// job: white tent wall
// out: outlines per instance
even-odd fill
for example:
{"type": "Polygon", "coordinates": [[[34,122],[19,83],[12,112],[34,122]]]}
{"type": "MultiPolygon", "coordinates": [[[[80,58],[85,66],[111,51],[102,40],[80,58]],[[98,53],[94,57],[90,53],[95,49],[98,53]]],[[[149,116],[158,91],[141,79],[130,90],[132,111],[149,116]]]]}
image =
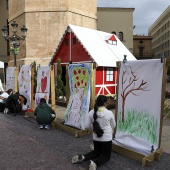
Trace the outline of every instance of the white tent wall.
{"type": "Polygon", "coordinates": [[[5,81],[4,68],[4,62],[0,61],[0,81],[1,79],[3,89],[6,89],[4,88],[5,86],[5,81]]]}
{"type": "Polygon", "coordinates": [[[4,68],[4,62],[1,62],[0,60],[0,68],[4,68]]]}

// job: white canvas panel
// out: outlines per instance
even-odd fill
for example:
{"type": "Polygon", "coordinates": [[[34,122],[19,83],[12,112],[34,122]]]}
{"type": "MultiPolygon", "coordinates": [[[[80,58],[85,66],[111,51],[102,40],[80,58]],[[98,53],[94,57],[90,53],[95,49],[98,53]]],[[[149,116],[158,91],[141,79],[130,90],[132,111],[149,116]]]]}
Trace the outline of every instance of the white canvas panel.
{"type": "Polygon", "coordinates": [[[0,61],[0,68],[4,68],[4,62],[0,61]]]}
{"type": "Polygon", "coordinates": [[[7,67],[6,72],[6,90],[11,89],[15,90],[14,89],[14,74],[15,68],[13,67],[7,67]]]}
{"type": "Polygon", "coordinates": [[[154,150],[158,149],[159,140],[161,112],[161,98],[162,90],[163,68],[163,64],[159,58],[154,60],[145,60],[121,62],[120,73],[119,72],[118,102],[117,123],[116,138],[112,141],[117,144],[134,150],[143,154],[148,155],[154,150]]]}
{"type": "Polygon", "coordinates": [[[41,97],[42,98],[46,99],[46,103],[48,104],[49,98],[49,93],[36,93],[35,96],[35,100],[34,107],[36,108],[39,104],[40,102],[41,97]]]}
{"type": "Polygon", "coordinates": [[[86,115],[89,111],[90,97],[90,82],[91,72],[91,68],[90,64],[70,64],[68,68],[69,80],[71,95],[69,101],[65,114],[65,124],[68,125],[84,130],[85,128],[85,119],[86,115]]]}
{"type": "Polygon", "coordinates": [[[48,66],[40,66],[39,68],[38,66],[37,77],[37,87],[36,92],[41,93],[49,93],[50,91],[50,67],[48,66]]]}
{"type": "Polygon", "coordinates": [[[32,67],[23,65],[20,70],[18,77],[19,93],[24,96],[26,97],[27,101],[26,105],[27,109],[31,107],[31,94],[32,96],[31,91],[31,68],[32,67]]]}

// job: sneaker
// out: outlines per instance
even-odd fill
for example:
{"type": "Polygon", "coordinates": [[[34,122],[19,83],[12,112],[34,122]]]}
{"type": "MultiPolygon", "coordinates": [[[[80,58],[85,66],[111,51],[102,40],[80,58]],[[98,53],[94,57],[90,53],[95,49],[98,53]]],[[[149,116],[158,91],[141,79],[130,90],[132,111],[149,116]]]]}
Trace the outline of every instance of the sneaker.
{"type": "Polygon", "coordinates": [[[92,161],[90,159],[91,162],[89,166],[89,170],[96,170],[97,169],[97,165],[92,161]]]}
{"type": "Polygon", "coordinates": [[[73,164],[81,162],[86,158],[82,155],[75,155],[77,156],[73,156],[72,161],[71,161],[73,164]]]}
{"type": "Polygon", "coordinates": [[[8,114],[9,111],[8,108],[5,108],[4,110],[4,114],[8,114]]]}
{"type": "Polygon", "coordinates": [[[49,125],[45,125],[45,129],[50,129],[50,126],[49,125]]]}
{"type": "Polygon", "coordinates": [[[43,125],[39,125],[39,129],[43,129],[43,125]]]}

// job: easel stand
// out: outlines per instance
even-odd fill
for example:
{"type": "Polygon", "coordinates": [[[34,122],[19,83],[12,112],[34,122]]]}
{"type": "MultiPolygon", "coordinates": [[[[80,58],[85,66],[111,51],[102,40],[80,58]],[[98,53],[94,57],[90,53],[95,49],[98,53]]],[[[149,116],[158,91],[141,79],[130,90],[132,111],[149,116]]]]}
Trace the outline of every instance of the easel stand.
{"type": "Polygon", "coordinates": [[[162,155],[163,149],[161,148],[159,148],[148,156],[145,155],[129,149],[127,148],[125,148],[121,146],[115,145],[113,142],[112,145],[112,149],[113,151],[125,156],[129,157],[133,159],[141,162],[142,163],[142,167],[147,166],[145,165],[151,166],[153,161],[155,160],[159,161],[160,159],[161,153],[162,155]]]}
{"type": "Polygon", "coordinates": [[[30,117],[34,118],[34,111],[30,112],[25,112],[25,116],[24,114],[25,117],[30,117]]]}
{"type": "MultiPolygon", "coordinates": [[[[163,117],[164,101],[165,87],[167,67],[166,66],[166,59],[163,59],[162,57],[160,64],[162,63],[163,65],[162,83],[161,96],[161,111],[159,117],[160,115],[160,121],[158,145],[158,149],[152,152],[147,156],[143,154],[136,151],[134,151],[128,148],[126,148],[122,146],[117,145],[114,143],[112,143],[112,149],[113,151],[141,162],[143,167],[147,165],[151,166],[153,161],[156,160],[160,160],[160,157],[163,151],[163,150],[161,147],[162,125],[163,127],[163,117]]],[[[123,77],[126,72],[122,69],[123,70],[123,74],[120,75],[120,72],[121,62],[117,62],[118,74],[118,79],[117,94],[119,94],[119,84],[123,84],[124,82],[123,77]],[[118,80],[122,80],[122,82],[118,82],[120,81],[118,80]],[[119,78],[119,76],[121,76],[120,79],[119,78]]],[[[116,113],[115,115],[117,121],[117,113],[119,112],[118,109],[119,108],[118,103],[120,95],[118,96],[117,97],[117,101],[116,113]]],[[[126,62],[126,56],[124,56],[124,59],[122,64],[126,62]]],[[[125,78],[131,80],[131,76],[125,78]]],[[[123,90],[126,89],[125,87],[123,90]]]]}
{"type": "Polygon", "coordinates": [[[74,136],[74,137],[81,138],[83,136],[91,133],[91,131],[87,130],[82,130],[72,127],[69,126],[64,124],[64,120],[60,122],[57,122],[57,121],[52,124],[53,127],[61,130],[74,136]]]}

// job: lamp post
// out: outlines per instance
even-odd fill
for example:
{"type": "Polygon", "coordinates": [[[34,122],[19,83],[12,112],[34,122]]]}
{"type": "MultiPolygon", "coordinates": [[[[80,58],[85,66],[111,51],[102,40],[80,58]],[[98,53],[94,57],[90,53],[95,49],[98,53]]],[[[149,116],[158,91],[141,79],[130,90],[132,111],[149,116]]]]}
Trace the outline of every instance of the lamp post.
{"type": "Polygon", "coordinates": [[[7,26],[4,26],[3,30],[2,28],[2,34],[5,39],[5,40],[9,40],[11,43],[11,48],[10,50],[11,52],[14,56],[14,64],[15,68],[17,66],[16,61],[16,56],[18,55],[19,51],[19,45],[20,47],[19,41],[21,40],[25,40],[25,38],[27,34],[27,29],[24,25],[21,29],[22,35],[22,37],[20,37],[15,33],[17,33],[18,23],[17,25],[16,21],[13,21],[11,25],[12,27],[12,29],[13,35],[9,37],[8,34],[9,36],[9,32],[7,26]]]}

